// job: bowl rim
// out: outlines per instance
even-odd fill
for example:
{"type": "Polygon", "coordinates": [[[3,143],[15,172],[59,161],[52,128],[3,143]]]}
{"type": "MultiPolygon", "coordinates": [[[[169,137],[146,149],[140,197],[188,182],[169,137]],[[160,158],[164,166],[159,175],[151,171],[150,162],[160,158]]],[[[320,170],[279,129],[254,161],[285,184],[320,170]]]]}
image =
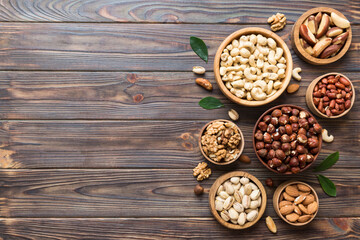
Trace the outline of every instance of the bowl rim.
{"type": "Polygon", "coordinates": [[[335,9],[328,7],[319,7],[310,9],[301,15],[298,19],[293,26],[291,34],[291,44],[294,50],[297,54],[299,56],[305,61],[310,63],[314,65],[324,65],[332,63],[338,60],[344,56],[348,50],[351,44],[352,40],[352,29],[351,24],[347,31],[349,31],[349,35],[347,40],[345,44],[342,48],[340,52],[333,57],[324,59],[314,57],[307,53],[300,45],[300,37],[299,33],[300,25],[311,15],[315,13],[322,12],[329,13],[334,12],[340,16],[348,20],[342,13],[335,9]]]}
{"type": "Polygon", "coordinates": [[[311,192],[314,196],[318,204],[318,206],[320,206],[319,198],[314,188],[310,185],[308,183],[297,180],[289,180],[285,182],[284,182],[277,187],[275,191],[278,191],[278,195],[274,193],[273,198],[273,206],[275,211],[281,219],[285,221],[287,223],[294,226],[302,226],[306,225],[312,221],[316,216],[319,210],[319,207],[318,208],[311,219],[306,222],[302,223],[293,223],[287,220],[283,215],[278,212],[280,210],[278,206],[281,193],[285,191],[284,190],[287,186],[295,184],[303,184],[307,186],[311,189],[311,192]]]}
{"type": "Polygon", "coordinates": [[[209,204],[211,212],[217,221],[222,225],[228,228],[237,230],[249,228],[258,222],[264,213],[266,208],[267,200],[267,196],[266,191],[261,181],[251,174],[247,172],[243,171],[234,171],[224,174],[217,178],[211,187],[209,193],[209,204]],[[259,189],[261,193],[261,205],[259,209],[258,216],[253,222],[247,222],[242,226],[233,224],[229,222],[224,221],[218,213],[215,207],[215,197],[219,186],[232,177],[246,177],[250,179],[259,189]]]}
{"type": "Polygon", "coordinates": [[[198,142],[199,147],[202,154],[205,158],[205,159],[214,164],[219,165],[228,165],[238,160],[242,153],[244,149],[245,142],[243,134],[239,126],[235,123],[229,120],[223,119],[215,119],[205,124],[200,131],[198,142]],[[208,157],[203,150],[201,142],[201,137],[202,137],[204,132],[209,125],[214,122],[216,122],[217,121],[221,121],[233,123],[237,128],[239,132],[241,139],[241,141],[238,147],[240,151],[237,157],[230,161],[226,162],[217,162],[208,157]]]}
{"type": "MultiPolygon", "coordinates": [[[[280,109],[283,107],[287,107],[296,108],[300,110],[301,111],[305,111],[309,113],[309,115],[315,119],[316,123],[318,123],[318,122],[311,112],[299,106],[290,104],[281,104],[283,105],[278,105],[271,108],[265,111],[258,119],[253,129],[252,138],[253,148],[258,159],[266,168],[273,172],[283,175],[291,175],[295,174],[289,171],[285,172],[286,173],[281,173],[276,170],[269,167],[261,158],[258,154],[256,148],[255,137],[255,133],[257,129],[257,127],[259,123],[263,118],[266,115],[270,112],[276,109],[280,109]]],[[[321,151],[322,145],[322,138],[321,134],[318,135],[319,141],[319,152],[315,155],[314,156],[314,161],[309,164],[302,169],[297,173],[296,174],[298,174],[304,171],[310,167],[315,161],[319,155],[321,151]]]]}
{"type": "Polygon", "coordinates": [[[320,117],[330,119],[334,119],[339,118],[347,114],[352,108],[355,102],[355,92],[356,92],[353,84],[351,80],[345,75],[341,73],[334,72],[330,72],[317,77],[310,83],[307,89],[306,94],[306,101],[307,105],[312,112],[316,115],[320,117]],[[317,83],[323,78],[328,76],[330,75],[340,75],[345,78],[349,81],[352,88],[353,95],[352,95],[350,108],[338,115],[334,116],[330,116],[330,117],[325,114],[324,114],[318,110],[313,101],[313,91],[317,83]]]}
{"type": "Polygon", "coordinates": [[[232,33],[224,39],[218,48],[214,60],[214,71],[215,79],[220,89],[225,96],[232,101],[240,105],[254,107],[261,106],[269,103],[280,97],[287,87],[290,82],[292,76],[293,62],[291,53],[287,45],[283,39],[275,33],[267,29],[258,27],[246,27],[248,28],[243,28],[232,33]],[[283,55],[286,60],[286,66],[285,77],[282,81],[283,83],[280,89],[278,89],[276,93],[270,97],[264,100],[260,101],[250,101],[242,99],[237,97],[228,90],[225,85],[221,78],[220,73],[220,57],[224,48],[234,39],[246,34],[261,34],[267,37],[272,37],[276,42],[279,47],[280,44],[284,52],[283,55]]]}

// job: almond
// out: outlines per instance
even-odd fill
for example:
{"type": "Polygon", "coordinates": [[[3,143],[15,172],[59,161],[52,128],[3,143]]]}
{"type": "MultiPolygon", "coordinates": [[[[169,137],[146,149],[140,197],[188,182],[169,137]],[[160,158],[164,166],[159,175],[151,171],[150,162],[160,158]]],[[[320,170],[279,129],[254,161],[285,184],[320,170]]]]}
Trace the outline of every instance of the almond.
{"type": "Polygon", "coordinates": [[[305,195],[305,196],[310,194],[310,192],[307,192],[299,191],[300,196],[301,195],[305,195]]]}
{"type": "Polygon", "coordinates": [[[297,189],[298,187],[299,191],[306,192],[310,192],[311,191],[310,187],[307,186],[303,184],[297,184],[297,189]]]}
{"type": "Polygon", "coordinates": [[[279,201],[283,201],[284,199],[284,197],[283,192],[280,196],[279,201]]]}
{"type": "Polygon", "coordinates": [[[283,195],[285,200],[293,202],[295,198],[291,196],[285,192],[283,192],[283,195]]]}
{"type": "Polygon", "coordinates": [[[316,212],[318,208],[318,206],[317,202],[314,201],[314,202],[308,205],[307,208],[309,214],[312,214],[316,212]]]}
{"type": "Polygon", "coordinates": [[[294,201],[295,206],[296,205],[301,203],[305,200],[306,196],[307,195],[301,195],[297,197],[296,197],[294,201]]]}
{"type": "Polygon", "coordinates": [[[302,215],[302,213],[299,207],[297,206],[294,207],[294,212],[299,215],[302,215]]]}
{"type": "Polygon", "coordinates": [[[290,185],[286,187],[285,190],[286,193],[293,197],[297,197],[299,196],[299,192],[296,186],[292,185],[290,185]]]}
{"type": "Polygon", "coordinates": [[[299,85],[297,84],[292,84],[287,87],[287,92],[290,94],[295,92],[299,89],[299,85]]]}
{"type": "Polygon", "coordinates": [[[292,205],[292,202],[288,201],[281,201],[279,204],[279,208],[283,208],[281,207],[288,205],[292,205]]]}
{"type": "Polygon", "coordinates": [[[286,215],[286,219],[291,222],[295,222],[299,219],[299,215],[295,213],[291,213],[291,214],[286,215]]]}
{"type": "Polygon", "coordinates": [[[311,219],[312,216],[310,215],[303,215],[298,218],[298,222],[302,223],[306,222],[311,219]]]}
{"type": "Polygon", "coordinates": [[[269,215],[266,219],[266,224],[268,228],[272,233],[276,233],[277,232],[277,228],[273,220],[269,215]]]}
{"type": "Polygon", "coordinates": [[[308,210],[307,209],[303,204],[299,204],[298,206],[302,213],[307,214],[308,214],[308,210]]]}
{"type": "Polygon", "coordinates": [[[307,195],[305,199],[302,203],[304,206],[305,204],[305,206],[310,204],[315,201],[315,199],[314,195],[310,194],[308,195],[307,195]]]}
{"type": "Polygon", "coordinates": [[[287,205],[280,208],[280,213],[283,215],[287,215],[293,212],[294,208],[294,205],[287,205]]]}

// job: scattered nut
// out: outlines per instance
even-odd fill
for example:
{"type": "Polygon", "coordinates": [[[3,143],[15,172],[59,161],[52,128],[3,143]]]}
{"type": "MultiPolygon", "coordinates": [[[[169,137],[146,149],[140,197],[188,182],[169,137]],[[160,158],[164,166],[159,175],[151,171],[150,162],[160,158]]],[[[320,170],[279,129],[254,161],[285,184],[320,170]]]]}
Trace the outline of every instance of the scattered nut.
{"type": "Polygon", "coordinates": [[[292,84],[287,87],[287,91],[290,95],[291,94],[295,92],[299,89],[299,84],[292,84]]]}
{"type": "Polygon", "coordinates": [[[272,233],[276,233],[277,232],[277,228],[273,220],[269,215],[267,218],[266,216],[266,224],[268,228],[272,233]]]}
{"type": "Polygon", "coordinates": [[[209,80],[202,78],[197,78],[195,81],[198,85],[204,88],[209,91],[210,91],[214,88],[213,87],[209,80]]]}
{"type": "Polygon", "coordinates": [[[300,77],[299,72],[303,71],[302,70],[300,67],[296,67],[298,68],[293,69],[292,74],[293,78],[297,80],[298,81],[302,80],[301,79],[301,75],[300,77]]]}
{"type": "Polygon", "coordinates": [[[197,184],[194,189],[195,196],[196,195],[202,195],[204,191],[204,188],[199,184],[197,184]]]}
{"type": "Polygon", "coordinates": [[[251,161],[251,159],[246,155],[242,154],[239,159],[241,162],[246,163],[250,163],[251,161]]]}
{"type": "Polygon", "coordinates": [[[334,138],[334,136],[332,135],[328,135],[328,131],[325,129],[323,129],[322,132],[322,140],[325,142],[329,143],[333,142],[334,138]]]}
{"type": "Polygon", "coordinates": [[[270,187],[273,187],[273,182],[272,178],[268,178],[265,180],[265,184],[270,187]]]}
{"type": "Polygon", "coordinates": [[[199,74],[204,74],[205,72],[205,68],[201,66],[194,66],[192,70],[194,73],[199,74]]]}
{"type": "Polygon", "coordinates": [[[196,177],[197,175],[197,180],[200,181],[201,181],[208,178],[211,174],[211,169],[206,165],[208,164],[204,162],[200,162],[193,170],[193,176],[196,177]]]}
{"type": "Polygon", "coordinates": [[[286,16],[284,14],[278,13],[275,15],[270,16],[267,21],[270,25],[271,23],[271,30],[275,32],[280,30],[284,28],[286,24],[286,16]]]}
{"type": "Polygon", "coordinates": [[[237,121],[239,119],[239,115],[236,110],[232,109],[231,108],[228,112],[228,114],[231,120],[232,119],[233,121],[237,121]]]}

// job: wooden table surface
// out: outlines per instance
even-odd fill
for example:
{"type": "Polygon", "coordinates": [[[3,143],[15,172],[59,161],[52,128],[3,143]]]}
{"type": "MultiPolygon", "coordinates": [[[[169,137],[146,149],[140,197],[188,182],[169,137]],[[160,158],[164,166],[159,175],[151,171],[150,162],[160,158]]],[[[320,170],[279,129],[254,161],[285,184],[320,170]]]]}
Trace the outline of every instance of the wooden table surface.
{"type": "Polygon", "coordinates": [[[324,145],[316,165],[330,153],[340,150],[340,159],[336,165],[322,174],[334,180],[338,194],[337,198],[328,197],[322,190],[314,173],[310,170],[296,176],[279,176],[264,168],[255,156],[251,141],[251,133],[256,120],[267,109],[278,104],[289,103],[305,107],[305,90],[312,79],[329,71],[341,72],[351,78],[359,96],[360,52],[360,1],[340,1],[236,1],[214,0],[201,1],[91,0],[8,0],[0,2],[0,239],[186,239],[190,238],[205,239],[213,238],[222,239],[247,238],[270,239],[358,239],[360,235],[360,96],[349,114],[338,120],[319,119],[320,123],[336,137],[333,143],[324,145]],[[292,95],[285,93],[273,103],[258,108],[247,108],[233,104],[224,97],[215,83],[212,66],[215,52],[225,37],[234,31],[249,26],[269,27],[266,23],[267,18],[278,11],[287,15],[288,25],[278,33],[290,47],[289,35],[294,22],[308,9],[321,6],[332,7],[342,12],[352,23],[353,37],[350,50],[340,61],[326,66],[312,66],[299,59],[291,48],[295,67],[302,67],[300,90],[292,95]],[[237,163],[227,167],[212,166],[212,177],[201,184],[208,188],[221,175],[232,170],[245,170],[263,181],[270,176],[277,185],[288,179],[301,179],[313,185],[320,196],[320,210],[315,220],[305,228],[290,227],[275,215],[271,199],[274,189],[266,188],[268,199],[267,209],[262,219],[249,230],[235,231],[222,227],[210,214],[207,194],[197,198],[192,191],[197,182],[192,175],[192,169],[203,160],[197,142],[200,128],[210,120],[227,117],[227,111],[232,107],[240,113],[239,125],[245,136],[245,153],[252,158],[251,164],[237,163]],[[195,76],[191,71],[193,65],[204,65],[207,70],[205,77],[215,84],[211,94],[194,84],[195,76]],[[205,63],[195,55],[189,44],[189,36],[201,37],[209,47],[209,64],[205,63]],[[214,110],[205,110],[198,106],[198,101],[208,95],[220,98],[226,108],[214,110]],[[274,236],[266,229],[265,216],[273,216],[279,232],[274,236]]]}

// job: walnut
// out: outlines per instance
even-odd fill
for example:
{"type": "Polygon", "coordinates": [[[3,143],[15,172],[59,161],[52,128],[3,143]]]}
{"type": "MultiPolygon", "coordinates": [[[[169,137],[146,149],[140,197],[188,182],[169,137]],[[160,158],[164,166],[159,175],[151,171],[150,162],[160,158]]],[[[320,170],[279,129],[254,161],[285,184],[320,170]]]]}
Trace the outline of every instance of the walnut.
{"type": "Polygon", "coordinates": [[[216,157],[216,161],[219,162],[226,157],[226,155],[227,151],[224,149],[222,149],[220,150],[215,153],[216,157]]]}
{"type": "Polygon", "coordinates": [[[280,30],[284,28],[286,24],[286,16],[284,14],[278,13],[275,15],[270,16],[267,21],[270,25],[271,23],[271,30],[275,32],[280,30]]]}
{"type": "Polygon", "coordinates": [[[236,148],[240,142],[241,138],[240,134],[238,133],[232,136],[231,137],[229,140],[228,145],[232,148],[236,148]]]}
{"type": "Polygon", "coordinates": [[[200,162],[193,170],[193,176],[196,177],[197,175],[197,180],[200,181],[201,181],[208,178],[211,174],[211,170],[205,162],[200,162]]]}

